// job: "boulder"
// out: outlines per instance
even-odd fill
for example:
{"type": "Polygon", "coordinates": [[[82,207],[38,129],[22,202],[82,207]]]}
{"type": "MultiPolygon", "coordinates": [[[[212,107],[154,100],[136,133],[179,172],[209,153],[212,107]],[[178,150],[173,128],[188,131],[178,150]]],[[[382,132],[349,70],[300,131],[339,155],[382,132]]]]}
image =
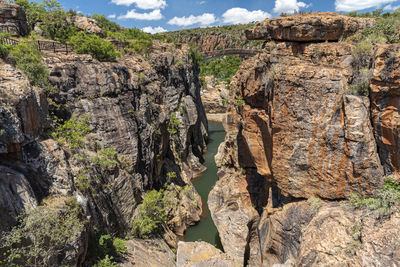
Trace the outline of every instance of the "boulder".
{"type": "Polygon", "coordinates": [[[126,245],[128,252],[119,266],[124,267],[134,266],[141,267],[176,267],[175,259],[175,255],[168,246],[162,239],[146,240],[136,239],[128,240],[126,245]]]}
{"type": "Polygon", "coordinates": [[[354,34],[360,30],[372,25],[375,23],[375,19],[363,18],[355,18],[330,12],[326,13],[316,12],[318,13],[303,14],[267,19],[263,22],[257,23],[255,27],[251,30],[246,30],[246,35],[249,40],[268,40],[285,41],[304,42],[327,41],[338,41],[354,34]]]}
{"type": "Polygon", "coordinates": [[[97,21],[94,19],[82,16],[76,16],[72,18],[72,23],[80,30],[84,31],[89,34],[92,34],[103,35],[103,31],[102,30],[99,26],[97,21]]]}
{"type": "Polygon", "coordinates": [[[236,267],[243,266],[236,263],[227,255],[212,245],[206,242],[178,242],[177,259],[177,266],[180,267],[236,267]]]}
{"type": "Polygon", "coordinates": [[[14,36],[25,36],[29,34],[30,30],[26,17],[25,11],[18,5],[9,2],[5,0],[0,0],[0,31],[5,31],[9,33],[14,36]]]}

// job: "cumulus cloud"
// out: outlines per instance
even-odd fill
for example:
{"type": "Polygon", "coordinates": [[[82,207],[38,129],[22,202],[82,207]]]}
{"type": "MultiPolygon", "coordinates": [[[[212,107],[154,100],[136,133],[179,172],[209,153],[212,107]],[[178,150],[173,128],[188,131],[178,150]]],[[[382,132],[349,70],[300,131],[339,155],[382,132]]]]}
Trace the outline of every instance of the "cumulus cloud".
{"type": "Polygon", "coordinates": [[[115,19],[116,18],[116,14],[111,14],[107,16],[109,17],[107,18],[111,19],[115,19]]]}
{"type": "Polygon", "coordinates": [[[166,7],[167,5],[166,1],[164,0],[111,0],[111,3],[118,5],[131,6],[129,5],[135,4],[137,8],[144,9],[162,9],[166,7]]]}
{"type": "Polygon", "coordinates": [[[232,8],[228,10],[222,15],[223,22],[226,23],[237,24],[241,23],[242,24],[249,23],[255,21],[261,21],[272,16],[269,13],[259,10],[250,11],[244,8],[232,8]]]}
{"type": "Polygon", "coordinates": [[[299,2],[296,0],[276,0],[275,2],[275,6],[273,10],[276,13],[286,13],[293,14],[294,12],[298,12],[300,8],[306,8],[311,6],[311,4],[307,4],[303,2],[299,2]]]}
{"type": "Polygon", "coordinates": [[[369,8],[377,7],[381,7],[382,5],[392,3],[398,1],[396,0],[336,0],[335,3],[335,7],[336,11],[342,11],[347,12],[361,10],[369,8]]]}
{"type": "Polygon", "coordinates": [[[149,33],[153,34],[160,33],[168,31],[167,30],[159,26],[158,27],[154,27],[154,28],[150,26],[142,28],[143,31],[149,33]]]}
{"type": "Polygon", "coordinates": [[[200,5],[203,5],[207,3],[206,1],[202,1],[198,2],[200,5]]]}
{"type": "Polygon", "coordinates": [[[129,11],[124,15],[119,16],[118,19],[127,19],[146,20],[159,20],[163,18],[163,15],[162,15],[160,10],[158,9],[151,11],[153,12],[145,13],[139,13],[134,9],[133,9],[129,11]]]}
{"type": "Polygon", "coordinates": [[[181,26],[188,26],[196,24],[200,24],[200,26],[207,26],[216,22],[216,19],[214,14],[206,13],[203,14],[198,16],[191,15],[188,17],[175,17],[168,21],[168,24],[172,25],[181,26]]]}

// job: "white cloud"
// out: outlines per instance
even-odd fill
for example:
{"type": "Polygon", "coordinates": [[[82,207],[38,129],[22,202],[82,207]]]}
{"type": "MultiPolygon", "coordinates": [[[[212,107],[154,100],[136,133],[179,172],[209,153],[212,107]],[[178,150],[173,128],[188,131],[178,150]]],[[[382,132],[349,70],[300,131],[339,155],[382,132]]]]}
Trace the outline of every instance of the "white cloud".
{"type": "Polygon", "coordinates": [[[225,23],[238,24],[242,24],[249,23],[255,21],[262,21],[272,16],[270,14],[261,10],[258,10],[250,11],[246,9],[242,8],[232,8],[228,10],[222,15],[223,21],[225,23]]]}
{"type": "Polygon", "coordinates": [[[397,9],[400,8],[400,6],[393,6],[390,4],[388,5],[386,5],[383,9],[386,11],[392,11],[397,9]]]}
{"type": "Polygon", "coordinates": [[[166,1],[164,0],[111,0],[111,2],[117,5],[120,5],[129,6],[133,4],[135,4],[137,8],[144,9],[162,9],[166,7],[167,5],[166,1]]]}
{"type": "Polygon", "coordinates": [[[206,1],[200,1],[199,3],[198,1],[199,5],[203,5],[207,3],[206,1]]]}
{"type": "Polygon", "coordinates": [[[286,13],[293,14],[294,12],[298,12],[300,8],[306,8],[311,6],[311,4],[307,4],[303,2],[299,2],[296,0],[276,0],[275,2],[275,6],[273,10],[276,13],[286,13]]]}
{"type": "Polygon", "coordinates": [[[145,26],[142,30],[145,32],[153,34],[160,33],[168,31],[167,30],[159,26],[158,27],[154,27],[154,28],[150,26],[146,27],[145,26]]]}
{"type": "Polygon", "coordinates": [[[336,0],[335,3],[335,7],[336,11],[342,11],[347,12],[361,10],[369,8],[378,7],[383,6],[381,5],[392,3],[398,1],[396,0],[336,0]]]}
{"type": "Polygon", "coordinates": [[[107,18],[111,19],[115,19],[116,18],[116,14],[111,14],[107,16],[109,17],[107,18]]]}
{"type": "Polygon", "coordinates": [[[207,26],[216,22],[216,19],[214,14],[206,13],[203,14],[198,16],[191,15],[188,17],[175,17],[168,21],[168,24],[172,25],[183,26],[188,26],[196,24],[200,24],[200,26],[207,26]]]}
{"type": "Polygon", "coordinates": [[[118,19],[127,19],[146,20],[159,20],[163,18],[163,15],[162,15],[160,10],[158,9],[151,11],[153,12],[145,13],[137,13],[135,9],[133,9],[129,11],[124,15],[119,16],[118,19]]]}

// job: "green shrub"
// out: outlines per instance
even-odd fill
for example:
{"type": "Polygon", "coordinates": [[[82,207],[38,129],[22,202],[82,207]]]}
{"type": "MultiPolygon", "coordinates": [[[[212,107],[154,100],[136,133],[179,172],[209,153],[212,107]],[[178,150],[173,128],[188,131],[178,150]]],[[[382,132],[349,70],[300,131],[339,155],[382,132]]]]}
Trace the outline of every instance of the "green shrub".
{"type": "Polygon", "coordinates": [[[167,203],[166,199],[164,197],[164,190],[157,191],[153,190],[147,192],[139,209],[139,217],[133,221],[133,231],[134,235],[140,238],[147,238],[162,231],[162,226],[167,223],[167,214],[165,210],[167,203]]]}
{"type": "Polygon", "coordinates": [[[126,246],[126,241],[119,238],[114,238],[113,243],[113,248],[114,252],[118,255],[126,254],[128,251],[127,247],[126,246]]]}
{"type": "Polygon", "coordinates": [[[153,45],[152,40],[142,39],[139,40],[130,42],[129,44],[129,48],[133,48],[134,49],[136,53],[143,55],[148,55],[152,46],[153,45]]]}
{"type": "Polygon", "coordinates": [[[173,172],[169,172],[167,173],[167,177],[170,179],[176,179],[177,177],[177,176],[176,172],[172,171],[173,172]]]}
{"type": "Polygon", "coordinates": [[[89,126],[89,121],[90,115],[83,115],[77,118],[71,118],[70,120],[66,121],[62,124],[59,124],[56,129],[51,135],[55,139],[62,144],[67,143],[73,148],[83,147],[84,145],[83,139],[91,130],[89,126]]]}
{"type": "Polygon", "coordinates": [[[106,255],[104,259],[100,260],[97,264],[94,265],[94,267],[117,267],[119,266],[116,262],[112,261],[115,259],[112,256],[106,255]]]}
{"type": "Polygon", "coordinates": [[[354,81],[353,84],[349,85],[350,93],[355,95],[368,96],[369,94],[370,74],[370,70],[367,68],[362,68],[358,70],[358,73],[355,73],[354,81]]]}
{"type": "Polygon", "coordinates": [[[96,20],[99,26],[103,31],[104,33],[111,32],[116,33],[114,32],[119,32],[123,30],[121,26],[116,23],[111,21],[107,19],[104,15],[95,14],[91,16],[93,17],[92,18],[96,20]]]}
{"type": "Polygon", "coordinates": [[[172,135],[176,134],[178,130],[178,129],[181,125],[181,123],[178,119],[175,113],[172,113],[170,118],[168,128],[168,132],[172,135]]]}
{"type": "Polygon", "coordinates": [[[189,56],[191,59],[194,65],[199,66],[200,66],[200,64],[203,59],[203,58],[202,54],[201,54],[198,46],[191,44],[190,43],[189,52],[189,56]]]}
{"type": "Polygon", "coordinates": [[[21,43],[12,47],[10,55],[15,59],[17,67],[25,73],[33,86],[46,87],[49,85],[48,76],[49,78],[49,72],[46,66],[43,65],[41,61],[41,54],[34,45],[25,43],[21,43]]]}
{"type": "Polygon", "coordinates": [[[96,164],[99,164],[105,167],[111,167],[117,165],[118,153],[113,146],[109,148],[107,148],[96,153],[98,154],[93,158],[93,162],[96,164]]]}
{"type": "Polygon", "coordinates": [[[79,218],[78,213],[72,210],[61,210],[55,209],[45,206],[40,206],[29,211],[20,218],[18,226],[14,227],[9,233],[3,233],[0,239],[0,250],[6,251],[4,256],[5,260],[2,265],[9,266],[17,266],[18,262],[23,262],[25,266],[50,266],[50,259],[54,257],[62,256],[62,253],[73,244],[84,229],[84,224],[79,218]]]}
{"type": "Polygon", "coordinates": [[[75,53],[86,54],[90,54],[95,58],[100,61],[115,61],[120,54],[116,51],[114,45],[107,41],[102,39],[96,35],[91,35],[83,32],[79,32],[70,38],[69,43],[73,46],[75,53]]]}
{"type": "Polygon", "coordinates": [[[356,194],[351,195],[350,199],[350,203],[357,208],[367,208],[373,211],[376,210],[381,214],[385,215],[391,212],[392,208],[400,199],[400,184],[393,181],[392,178],[389,177],[385,180],[383,188],[378,190],[377,197],[373,198],[362,198],[360,195],[356,194]]]}

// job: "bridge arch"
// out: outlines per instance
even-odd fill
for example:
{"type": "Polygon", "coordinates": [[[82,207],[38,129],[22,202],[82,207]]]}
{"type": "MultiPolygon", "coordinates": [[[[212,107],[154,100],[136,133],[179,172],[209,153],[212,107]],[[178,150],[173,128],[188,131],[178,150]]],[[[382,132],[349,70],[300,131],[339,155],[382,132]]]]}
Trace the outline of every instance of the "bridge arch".
{"type": "Polygon", "coordinates": [[[253,56],[261,52],[260,50],[246,49],[242,49],[228,48],[230,49],[217,50],[211,51],[207,51],[202,53],[203,57],[205,57],[206,58],[201,61],[203,62],[219,57],[229,55],[238,55],[253,56]]]}

